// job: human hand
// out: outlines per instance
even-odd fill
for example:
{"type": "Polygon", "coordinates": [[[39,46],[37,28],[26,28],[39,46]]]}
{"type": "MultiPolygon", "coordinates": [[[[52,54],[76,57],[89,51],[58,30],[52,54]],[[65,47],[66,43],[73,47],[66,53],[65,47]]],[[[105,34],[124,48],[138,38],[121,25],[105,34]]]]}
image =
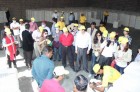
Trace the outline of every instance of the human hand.
{"type": "Polygon", "coordinates": [[[78,51],[76,49],[75,53],[78,54],[78,51]]]}
{"type": "Polygon", "coordinates": [[[96,83],[92,82],[92,84],[90,81],[89,86],[90,88],[94,89],[96,87],[96,83]]]}

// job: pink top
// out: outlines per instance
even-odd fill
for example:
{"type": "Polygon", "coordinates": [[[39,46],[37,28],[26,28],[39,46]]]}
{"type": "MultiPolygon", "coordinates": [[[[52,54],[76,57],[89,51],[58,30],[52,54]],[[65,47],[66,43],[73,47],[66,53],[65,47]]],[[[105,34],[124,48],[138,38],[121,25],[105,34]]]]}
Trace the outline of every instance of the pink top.
{"type": "Polygon", "coordinates": [[[44,80],[44,81],[40,90],[40,92],[65,92],[64,88],[61,86],[59,82],[54,79],[49,79],[51,80],[44,80]]]}
{"type": "Polygon", "coordinates": [[[37,30],[38,26],[37,27],[37,23],[33,22],[28,23],[30,24],[30,30],[29,28],[30,32],[36,31],[34,30],[37,30]]]}

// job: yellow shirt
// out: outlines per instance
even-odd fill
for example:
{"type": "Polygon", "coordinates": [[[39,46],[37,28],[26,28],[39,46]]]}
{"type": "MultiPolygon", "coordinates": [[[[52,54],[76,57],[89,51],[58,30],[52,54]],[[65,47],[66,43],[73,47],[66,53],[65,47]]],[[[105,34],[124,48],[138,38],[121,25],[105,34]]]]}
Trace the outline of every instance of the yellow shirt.
{"type": "Polygon", "coordinates": [[[86,17],[84,16],[80,16],[80,23],[85,23],[86,21],[86,17]]]}
{"type": "Polygon", "coordinates": [[[109,12],[108,11],[104,11],[104,16],[109,16],[109,12]]]}
{"type": "Polygon", "coordinates": [[[106,87],[108,86],[108,83],[112,83],[118,79],[121,75],[116,69],[110,66],[104,66],[103,69],[104,72],[102,84],[105,88],[106,87]]]}
{"type": "Polygon", "coordinates": [[[56,23],[60,26],[60,30],[63,30],[64,26],[65,28],[65,23],[60,21],[56,23]]]}

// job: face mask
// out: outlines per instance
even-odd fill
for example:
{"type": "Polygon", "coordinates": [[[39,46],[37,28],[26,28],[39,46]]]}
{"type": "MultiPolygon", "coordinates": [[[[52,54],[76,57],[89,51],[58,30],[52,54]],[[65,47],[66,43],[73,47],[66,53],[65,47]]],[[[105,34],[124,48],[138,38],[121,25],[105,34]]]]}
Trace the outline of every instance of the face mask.
{"type": "Polygon", "coordinates": [[[42,25],[43,29],[45,26],[43,23],[42,25]]]}
{"type": "Polygon", "coordinates": [[[15,19],[14,21],[13,19],[13,23],[16,23],[15,19]]]}

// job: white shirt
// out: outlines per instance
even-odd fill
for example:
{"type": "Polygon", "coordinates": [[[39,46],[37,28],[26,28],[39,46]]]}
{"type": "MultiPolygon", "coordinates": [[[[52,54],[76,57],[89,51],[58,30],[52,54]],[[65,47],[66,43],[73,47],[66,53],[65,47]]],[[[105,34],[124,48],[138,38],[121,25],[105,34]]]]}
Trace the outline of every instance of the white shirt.
{"type": "Polygon", "coordinates": [[[77,47],[82,48],[88,48],[88,52],[91,48],[91,39],[90,34],[86,32],[83,34],[82,34],[80,30],[77,34],[75,41],[75,50],[77,50],[77,47]]]}
{"type": "Polygon", "coordinates": [[[20,23],[20,37],[22,41],[22,33],[25,29],[25,24],[23,24],[21,25],[20,23]]]}
{"type": "Polygon", "coordinates": [[[58,14],[57,13],[53,13],[52,18],[58,18],[58,14]]]}
{"type": "Polygon", "coordinates": [[[78,31],[77,29],[75,32],[71,32],[71,33],[74,37],[73,46],[75,46],[75,42],[78,31]]]}
{"type": "Polygon", "coordinates": [[[115,57],[117,58],[115,59],[117,65],[121,67],[126,67],[127,66],[127,62],[130,62],[132,58],[132,50],[130,49],[128,49],[127,52],[125,52],[121,50],[120,50],[117,52],[115,57]],[[121,59],[117,59],[118,58],[123,58],[121,59]]]}
{"type": "Polygon", "coordinates": [[[13,21],[10,25],[10,29],[12,29],[14,34],[15,35],[19,35],[20,33],[19,29],[13,30],[13,28],[20,27],[19,23],[17,22],[13,23],[13,21]]]}
{"type": "Polygon", "coordinates": [[[33,31],[32,36],[35,41],[39,41],[41,36],[41,32],[37,31],[39,30],[34,30],[36,31],[33,31]]]}
{"type": "Polygon", "coordinates": [[[45,28],[48,32],[48,35],[51,35],[51,32],[49,27],[47,26],[45,26],[44,30],[45,28]]]}
{"type": "Polygon", "coordinates": [[[114,45],[110,44],[107,48],[106,44],[107,46],[107,41],[105,40],[101,45],[101,47],[103,50],[101,54],[102,55],[106,57],[112,57],[115,52],[117,48],[117,44],[115,42],[114,45]]]}

